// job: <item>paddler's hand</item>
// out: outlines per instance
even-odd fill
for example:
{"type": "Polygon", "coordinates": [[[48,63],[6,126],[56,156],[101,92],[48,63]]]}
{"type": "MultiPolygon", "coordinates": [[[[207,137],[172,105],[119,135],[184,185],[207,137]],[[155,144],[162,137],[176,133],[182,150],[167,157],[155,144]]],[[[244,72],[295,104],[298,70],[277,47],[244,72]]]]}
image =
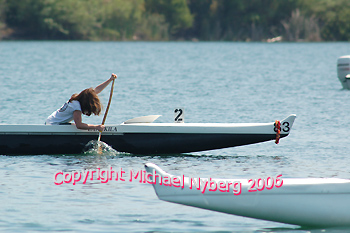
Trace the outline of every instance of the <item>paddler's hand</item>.
{"type": "Polygon", "coordinates": [[[96,125],[95,128],[96,129],[101,132],[104,130],[105,126],[103,125],[96,125]]]}
{"type": "Polygon", "coordinates": [[[110,81],[117,79],[117,75],[113,73],[112,74],[110,78],[110,81]]]}

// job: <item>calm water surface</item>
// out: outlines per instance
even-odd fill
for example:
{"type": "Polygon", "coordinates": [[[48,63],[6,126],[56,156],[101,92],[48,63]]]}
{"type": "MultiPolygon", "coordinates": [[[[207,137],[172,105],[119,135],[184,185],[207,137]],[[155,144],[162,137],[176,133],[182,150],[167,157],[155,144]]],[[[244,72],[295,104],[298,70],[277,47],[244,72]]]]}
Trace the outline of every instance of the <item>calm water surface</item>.
{"type": "MultiPolygon", "coordinates": [[[[350,92],[342,89],[336,73],[336,59],[340,56],[350,54],[350,43],[282,43],[276,44],[254,43],[219,43],[163,42],[0,42],[0,124],[42,124],[50,113],[60,107],[71,95],[88,87],[93,87],[107,79],[112,72],[119,74],[112,103],[106,124],[117,124],[134,117],[156,114],[163,115],[156,122],[173,122],[173,108],[185,107],[185,122],[269,122],[282,119],[291,114],[297,115],[291,134],[277,145],[272,141],[253,145],[175,156],[144,156],[107,152],[100,156],[93,154],[68,155],[12,156],[0,155],[0,231],[11,232],[61,231],[66,232],[151,232],[164,231],[181,232],[185,231],[262,232],[341,232],[345,229],[302,229],[296,226],[246,218],[164,202],[158,199],[151,185],[141,184],[135,181],[111,181],[105,184],[97,180],[55,186],[53,177],[56,172],[112,167],[116,170],[141,170],[146,162],[153,162],[169,173],[193,177],[246,178],[266,177],[281,174],[285,177],[327,177],[350,178],[349,136],[350,92]]],[[[102,116],[84,118],[85,122],[98,124],[102,121],[102,116]]],[[[109,88],[100,95],[106,106],[109,96],[109,88]]]]}

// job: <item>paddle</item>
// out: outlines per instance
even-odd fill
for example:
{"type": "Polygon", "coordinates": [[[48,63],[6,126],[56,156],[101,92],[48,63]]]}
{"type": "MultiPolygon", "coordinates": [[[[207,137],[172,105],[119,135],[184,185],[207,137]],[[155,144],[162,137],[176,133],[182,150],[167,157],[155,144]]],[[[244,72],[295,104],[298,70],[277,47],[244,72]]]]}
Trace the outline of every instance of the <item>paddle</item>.
{"type": "MultiPolygon", "coordinates": [[[[109,100],[107,105],[106,109],[103,119],[101,126],[102,124],[103,126],[106,120],[109,109],[111,102],[112,97],[114,88],[114,85],[115,79],[113,79],[111,88],[109,100]]],[[[101,137],[102,131],[99,131],[98,142],[97,141],[98,149],[98,153],[101,154],[102,154],[102,151],[99,144],[101,137]]]]}

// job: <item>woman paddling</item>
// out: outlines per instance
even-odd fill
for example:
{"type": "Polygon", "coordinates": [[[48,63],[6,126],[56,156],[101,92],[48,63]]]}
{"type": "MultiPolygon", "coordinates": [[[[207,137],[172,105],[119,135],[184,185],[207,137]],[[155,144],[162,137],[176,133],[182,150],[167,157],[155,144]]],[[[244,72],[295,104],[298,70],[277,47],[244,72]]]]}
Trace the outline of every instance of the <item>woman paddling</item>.
{"type": "Polygon", "coordinates": [[[82,114],[89,116],[92,114],[99,115],[101,111],[102,105],[100,102],[98,95],[101,91],[105,89],[111,81],[116,79],[118,77],[113,73],[110,78],[93,89],[94,88],[89,88],[84,90],[78,94],[73,94],[69,100],[62,107],[51,114],[46,120],[45,124],[52,125],[57,125],[70,123],[74,119],[75,124],[78,129],[95,129],[99,131],[103,131],[105,125],[97,125],[87,124],[82,122],[82,114]]]}

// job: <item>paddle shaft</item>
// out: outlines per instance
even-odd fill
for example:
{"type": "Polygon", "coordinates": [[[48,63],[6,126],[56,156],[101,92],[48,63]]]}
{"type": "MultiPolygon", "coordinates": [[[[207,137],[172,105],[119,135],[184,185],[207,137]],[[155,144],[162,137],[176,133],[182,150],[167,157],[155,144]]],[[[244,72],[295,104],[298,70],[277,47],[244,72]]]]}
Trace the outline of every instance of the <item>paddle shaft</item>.
{"type": "MultiPolygon", "coordinates": [[[[111,103],[114,87],[115,78],[114,80],[113,78],[111,89],[108,103],[106,109],[101,125],[104,125],[106,120],[109,109],[111,103]]],[[[100,141],[101,137],[102,131],[99,131],[98,142],[100,141]]]]}

